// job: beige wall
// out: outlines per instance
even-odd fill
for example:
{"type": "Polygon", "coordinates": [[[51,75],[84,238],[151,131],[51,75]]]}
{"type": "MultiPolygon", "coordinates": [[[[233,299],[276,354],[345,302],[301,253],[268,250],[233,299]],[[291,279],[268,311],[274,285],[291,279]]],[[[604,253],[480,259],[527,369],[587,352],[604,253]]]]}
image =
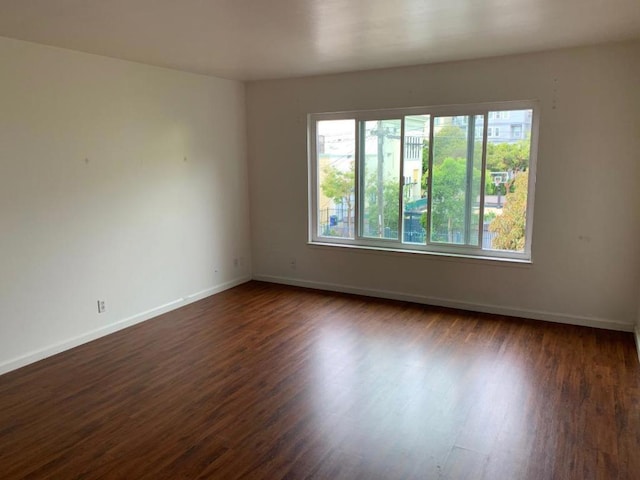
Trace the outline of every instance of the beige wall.
{"type": "Polygon", "coordinates": [[[639,290],[638,297],[638,311],[637,322],[635,326],[635,336],[636,348],[638,352],[638,356],[640,361],[640,292],[639,290]]]}
{"type": "Polygon", "coordinates": [[[249,83],[247,88],[253,264],[254,278],[399,298],[566,322],[631,330],[638,316],[640,245],[640,166],[637,160],[640,149],[640,88],[640,43],[634,42],[510,57],[329,76],[249,83]],[[487,261],[444,258],[426,255],[387,254],[307,245],[307,185],[306,118],[307,113],[524,99],[540,100],[541,117],[533,245],[533,264],[526,266],[487,261]]]}
{"type": "Polygon", "coordinates": [[[146,318],[249,278],[250,268],[244,84],[0,38],[0,373],[146,318]],[[107,313],[97,315],[96,299],[107,299],[107,313]],[[235,268],[233,258],[243,260],[235,268]]]}

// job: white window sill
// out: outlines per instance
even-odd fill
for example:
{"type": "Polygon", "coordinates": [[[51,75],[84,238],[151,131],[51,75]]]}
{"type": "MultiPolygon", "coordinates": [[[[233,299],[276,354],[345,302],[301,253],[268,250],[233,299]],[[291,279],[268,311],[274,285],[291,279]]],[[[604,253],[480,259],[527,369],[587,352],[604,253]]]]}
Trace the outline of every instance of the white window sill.
{"type": "Polygon", "coordinates": [[[413,249],[405,249],[394,247],[386,247],[350,244],[337,243],[317,241],[307,241],[308,245],[312,247],[333,249],[340,248],[357,251],[363,253],[390,255],[423,255],[433,257],[439,259],[453,261],[470,261],[473,263],[482,263],[489,262],[506,266],[524,267],[532,265],[532,260],[524,258],[512,258],[492,256],[476,255],[462,253],[442,252],[413,249]]]}

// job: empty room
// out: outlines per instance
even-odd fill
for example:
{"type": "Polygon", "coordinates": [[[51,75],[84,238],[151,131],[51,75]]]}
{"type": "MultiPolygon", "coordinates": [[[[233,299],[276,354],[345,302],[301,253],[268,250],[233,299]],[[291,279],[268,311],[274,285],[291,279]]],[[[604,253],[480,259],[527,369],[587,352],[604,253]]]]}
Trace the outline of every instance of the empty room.
{"type": "Polygon", "coordinates": [[[640,479],[640,29],[640,4],[637,0],[497,1],[374,0],[152,1],[3,0],[0,4],[0,479],[608,479],[640,479]]]}

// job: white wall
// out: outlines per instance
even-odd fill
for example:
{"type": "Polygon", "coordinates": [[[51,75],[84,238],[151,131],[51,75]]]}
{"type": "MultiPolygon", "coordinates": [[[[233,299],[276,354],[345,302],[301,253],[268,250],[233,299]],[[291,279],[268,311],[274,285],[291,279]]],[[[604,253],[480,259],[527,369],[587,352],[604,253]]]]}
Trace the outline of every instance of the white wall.
{"type": "Polygon", "coordinates": [[[254,278],[436,303],[558,321],[627,330],[632,330],[638,315],[637,297],[640,285],[640,167],[637,154],[640,150],[640,61],[640,43],[635,42],[518,56],[329,76],[249,83],[247,87],[250,179],[254,278]],[[532,265],[525,266],[478,260],[457,260],[425,255],[387,254],[307,245],[307,187],[306,114],[316,112],[464,103],[538,98],[541,105],[541,117],[532,265]],[[293,256],[298,261],[295,269],[289,265],[293,256]]]}
{"type": "Polygon", "coordinates": [[[0,373],[154,315],[250,278],[250,241],[246,153],[245,100],[243,84],[0,38],[0,373]],[[96,299],[106,299],[108,312],[97,315],[96,299]],[[234,267],[233,258],[243,259],[240,266],[234,267]]]}

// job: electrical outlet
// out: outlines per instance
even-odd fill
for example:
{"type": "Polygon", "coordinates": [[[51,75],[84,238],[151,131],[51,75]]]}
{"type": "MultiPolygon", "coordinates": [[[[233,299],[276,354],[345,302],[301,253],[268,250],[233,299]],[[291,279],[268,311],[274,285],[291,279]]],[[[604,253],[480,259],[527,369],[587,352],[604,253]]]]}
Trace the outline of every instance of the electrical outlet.
{"type": "Polygon", "coordinates": [[[293,270],[295,270],[297,266],[296,258],[294,257],[293,256],[290,260],[290,268],[293,270]]]}
{"type": "Polygon", "coordinates": [[[236,269],[239,265],[239,260],[238,258],[234,258],[234,266],[236,269]]]}
{"type": "Polygon", "coordinates": [[[102,313],[106,312],[106,301],[104,300],[99,300],[97,301],[98,313],[102,313]]]}

